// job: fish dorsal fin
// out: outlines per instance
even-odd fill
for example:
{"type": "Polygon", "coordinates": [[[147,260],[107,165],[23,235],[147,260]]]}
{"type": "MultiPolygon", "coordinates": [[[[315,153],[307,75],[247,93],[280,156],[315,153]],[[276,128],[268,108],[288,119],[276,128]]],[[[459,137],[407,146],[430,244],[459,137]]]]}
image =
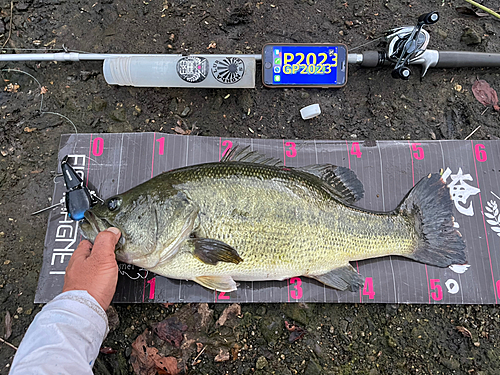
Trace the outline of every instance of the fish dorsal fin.
{"type": "Polygon", "coordinates": [[[364,190],[363,185],[354,172],[349,168],[327,164],[318,164],[295,168],[293,169],[308,173],[320,178],[332,188],[332,192],[336,197],[349,204],[357,201],[364,196],[364,190]]]}
{"type": "Polygon", "coordinates": [[[229,150],[221,159],[220,162],[226,163],[229,162],[242,162],[258,164],[280,167],[284,166],[281,160],[275,158],[269,157],[258,152],[250,150],[250,146],[243,147],[238,145],[236,145],[229,150]]]}

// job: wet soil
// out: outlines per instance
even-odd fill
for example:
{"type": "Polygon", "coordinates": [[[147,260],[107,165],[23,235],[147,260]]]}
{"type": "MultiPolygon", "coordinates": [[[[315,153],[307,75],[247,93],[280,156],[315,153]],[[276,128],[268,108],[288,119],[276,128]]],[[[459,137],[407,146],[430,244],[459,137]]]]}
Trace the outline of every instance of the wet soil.
{"type": "MultiPolygon", "coordinates": [[[[366,69],[350,67],[348,84],[342,90],[265,89],[258,72],[256,89],[163,89],[119,87],[106,85],[99,62],[17,62],[0,64],[1,69],[22,69],[47,87],[42,109],[70,117],[80,133],[162,131],[171,134],[186,106],[191,109],[179,126],[194,130],[192,136],[217,136],[301,139],[463,139],[477,128],[471,139],[499,139],[499,114],[477,102],[470,89],[476,77],[488,81],[493,88],[500,89],[499,69],[464,69],[430,70],[422,81],[417,68],[409,81],[393,80],[388,68],[366,69]],[[300,118],[299,108],[319,102],[322,115],[306,122],[300,118]]],[[[442,20],[428,28],[431,35],[430,49],[500,52],[500,23],[492,17],[463,16],[454,8],[467,5],[463,1],[353,0],[202,1],[170,0],[133,1],[129,0],[73,1],[63,0],[22,0],[12,2],[3,0],[0,4],[0,43],[10,48],[61,48],[98,53],[258,53],[266,42],[342,42],[353,48],[374,39],[390,27],[415,23],[418,15],[438,9],[442,20]],[[213,41],[217,47],[207,49],[213,41]]],[[[229,328],[211,323],[202,336],[211,338],[224,337],[231,355],[228,361],[216,362],[208,350],[193,367],[195,352],[185,361],[189,374],[298,374],[497,374],[500,367],[500,318],[497,306],[429,306],[290,304],[242,305],[242,317],[229,328]],[[307,330],[303,337],[290,344],[285,320],[307,330]]],[[[29,216],[34,211],[50,204],[60,134],[75,131],[64,118],[40,112],[40,87],[29,75],[1,71],[0,112],[0,335],[5,336],[4,317],[7,311],[13,316],[11,343],[18,346],[33,317],[42,307],[33,303],[41,263],[47,216],[29,216]]],[[[139,305],[116,305],[120,322],[104,343],[118,351],[114,354],[101,354],[94,369],[96,374],[130,374],[131,344],[141,332],[185,306],[139,305]]],[[[0,343],[0,374],[7,374],[15,350],[0,343]]],[[[215,322],[226,305],[210,305],[215,322]]],[[[497,0],[485,0],[482,4],[498,11],[497,0]]],[[[376,49],[377,43],[366,48],[376,49]]]]}

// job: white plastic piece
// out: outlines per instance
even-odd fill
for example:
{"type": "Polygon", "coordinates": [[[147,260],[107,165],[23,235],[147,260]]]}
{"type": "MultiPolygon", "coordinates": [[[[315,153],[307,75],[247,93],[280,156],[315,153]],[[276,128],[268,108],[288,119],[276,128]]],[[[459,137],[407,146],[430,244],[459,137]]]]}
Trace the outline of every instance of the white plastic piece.
{"type": "Polygon", "coordinates": [[[305,120],[313,118],[321,114],[321,110],[319,104],[312,104],[301,109],[300,112],[303,119],[305,120]]]}

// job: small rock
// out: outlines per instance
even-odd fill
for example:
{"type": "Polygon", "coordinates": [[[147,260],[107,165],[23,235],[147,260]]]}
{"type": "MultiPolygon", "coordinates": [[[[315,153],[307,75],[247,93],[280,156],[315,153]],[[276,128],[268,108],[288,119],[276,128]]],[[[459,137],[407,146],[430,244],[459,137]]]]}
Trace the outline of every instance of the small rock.
{"type": "Polygon", "coordinates": [[[133,115],[136,116],[140,115],[142,111],[142,109],[138,106],[136,105],[134,108],[134,110],[133,115]]]}
{"type": "Polygon", "coordinates": [[[463,33],[461,38],[461,42],[470,45],[480,44],[482,40],[480,35],[477,32],[470,28],[466,28],[463,33]]]}
{"type": "Polygon", "coordinates": [[[191,110],[189,106],[186,106],[182,112],[181,112],[180,116],[182,117],[186,117],[190,114],[191,110]]]}
{"type": "Polygon", "coordinates": [[[24,2],[17,2],[15,6],[16,10],[20,11],[24,11],[28,10],[29,4],[24,2]]]}
{"type": "Polygon", "coordinates": [[[33,310],[34,309],[30,308],[28,309],[24,312],[26,316],[27,315],[31,315],[33,310]]]}
{"type": "Polygon", "coordinates": [[[5,237],[5,233],[4,232],[0,232],[0,238],[4,238],[5,237]]]}
{"type": "Polygon", "coordinates": [[[263,356],[262,356],[258,358],[256,364],[256,368],[257,370],[261,370],[265,368],[268,364],[268,363],[267,359],[263,356]]]}
{"type": "Polygon", "coordinates": [[[304,91],[302,91],[300,95],[301,98],[304,99],[308,99],[310,96],[310,94],[304,91]]]}
{"type": "Polygon", "coordinates": [[[281,318],[276,316],[266,316],[260,320],[259,324],[260,332],[264,339],[265,339],[269,346],[274,346],[279,338],[283,332],[284,324],[281,318]]]}
{"type": "Polygon", "coordinates": [[[102,111],[107,108],[107,103],[104,99],[97,97],[95,97],[92,102],[92,109],[97,112],[102,111]]]}
{"type": "Polygon", "coordinates": [[[18,313],[16,314],[21,314],[23,312],[23,308],[22,307],[18,307],[16,311],[18,313]]]}
{"type": "Polygon", "coordinates": [[[343,319],[340,322],[340,329],[342,333],[343,331],[343,333],[347,332],[347,330],[349,322],[347,320],[343,319]]]}
{"type": "Polygon", "coordinates": [[[119,122],[125,122],[126,120],[126,111],[124,107],[121,107],[116,109],[108,116],[113,120],[119,122]]]}
{"type": "Polygon", "coordinates": [[[314,360],[310,360],[304,372],[305,375],[318,375],[322,374],[322,369],[320,365],[314,360]]]}
{"type": "Polygon", "coordinates": [[[176,113],[177,111],[177,100],[178,99],[174,98],[170,101],[169,105],[168,110],[173,113],[176,113]]]}
{"type": "Polygon", "coordinates": [[[0,152],[2,155],[4,157],[8,155],[8,152],[5,150],[1,150],[0,152]]]}
{"type": "Polygon", "coordinates": [[[439,28],[437,30],[438,35],[443,39],[447,38],[448,36],[448,34],[443,30],[439,28]]]}

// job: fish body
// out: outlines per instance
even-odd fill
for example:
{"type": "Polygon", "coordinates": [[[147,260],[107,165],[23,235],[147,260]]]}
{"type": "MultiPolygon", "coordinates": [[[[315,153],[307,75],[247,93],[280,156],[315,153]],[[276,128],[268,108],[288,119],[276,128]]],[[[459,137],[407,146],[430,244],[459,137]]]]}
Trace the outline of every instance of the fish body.
{"type": "Polygon", "coordinates": [[[349,265],[350,261],[393,255],[399,255],[442,267],[465,262],[464,244],[459,233],[453,228],[452,205],[448,190],[439,175],[429,175],[419,182],[396,209],[390,212],[372,212],[355,207],[353,203],[363,195],[362,185],[351,170],[326,164],[287,169],[273,160],[261,157],[256,153],[240,151],[233,152],[221,162],[195,165],[164,173],[124,193],[109,199],[86,213],[86,220],[81,226],[85,236],[91,240],[102,230],[110,226],[117,226],[122,232],[124,242],[116,254],[118,260],[133,264],[170,278],[193,280],[206,287],[224,292],[237,289],[236,281],[282,280],[296,276],[305,276],[314,278],[334,288],[356,290],[363,284],[363,278],[349,265]]]}

